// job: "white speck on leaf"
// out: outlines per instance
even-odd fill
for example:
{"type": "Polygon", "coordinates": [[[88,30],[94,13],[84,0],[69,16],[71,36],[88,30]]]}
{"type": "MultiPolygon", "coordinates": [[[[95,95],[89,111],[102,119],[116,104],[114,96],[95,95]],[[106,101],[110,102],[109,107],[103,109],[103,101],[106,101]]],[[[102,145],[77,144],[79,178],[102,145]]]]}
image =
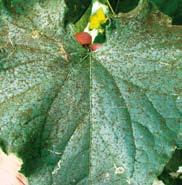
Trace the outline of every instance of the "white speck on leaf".
{"type": "Polygon", "coordinates": [[[119,175],[124,173],[125,171],[125,169],[121,166],[118,167],[114,164],[115,171],[116,172],[114,173],[119,175]]]}
{"type": "Polygon", "coordinates": [[[173,178],[178,178],[179,174],[175,172],[172,172],[168,174],[173,178]]]}
{"type": "Polygon", "coordinates": [[[177,173],[182,173],[182,166],[178,166],[180,167],[178,168],[177,173]]]}
{"type": "Polygon", "coordinates": [[[105,177],[108,178],[110,177],[110,175],[107,171],[107,173],[105,173],[105,177]]]}
{"type": "Polygon", "coordinates": [[[52,173],[52,175],[54,175],[59,171],[61,164],[61,160],[59,160],[57,165],[57,169],[56,167],[52,173]]]}
{"type": "Polygon", "coordinates": [[[62,153],[61,152],[57,152],[52,150],[48,150],[49,152],[57,155],[62,155],[62,153]]]}
{"type": "Polygon", "coordinates": [[[33,30],[35,31],[32,31],[32,35],[31,35],[33,39],[36,39],[40,37],[38,36],[40,36],[38,31],[37,30],[33,30]]]}
{"type": "Polygon", "coordinates": [[[163,181],[157,179],[155,180],[154,181],[152,185],[165,185],[163,182],[163,181]]]}
{"type": "Polygon", "coordinates": [[[131,182],[130,178],[127,178],[127,183],[130,184],[131,184],[131,182]]]}

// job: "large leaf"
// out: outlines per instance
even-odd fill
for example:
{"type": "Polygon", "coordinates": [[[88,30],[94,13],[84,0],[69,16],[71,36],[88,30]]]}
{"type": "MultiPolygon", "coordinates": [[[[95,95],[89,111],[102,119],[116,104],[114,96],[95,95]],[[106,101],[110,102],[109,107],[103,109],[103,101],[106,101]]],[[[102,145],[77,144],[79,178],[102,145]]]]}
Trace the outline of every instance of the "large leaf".
{"type": "Polygon", "coordinates": [[[145,0],[141,1],[136,9],[126,14],[121,14],[113,20],[114,30],[107,30],[107,42],[99,52],[90,53],[79,46],[69,34],[64,31],[64,17],[66,13],[67,5],[61,0],[46,1],[32,1],[31,9],[27,3],[23,13],[17,13],[7,6],[1,10],[0,25],[0,103],[0,126],[1,130],[0,143],[6,151],[18,153],[24,161],[24,173],[29,179],[31,185],[84,185],[88,184],[97,185],[118,185],[122,184],[143,185],[150,185],[160,173],[171,157],[177,146],[181,146],[181,116],[182,108],[181,104],[182,76],[181,70],[182,56],[181,27],[171,26],[169,18],[161,13],[145,0]]]}

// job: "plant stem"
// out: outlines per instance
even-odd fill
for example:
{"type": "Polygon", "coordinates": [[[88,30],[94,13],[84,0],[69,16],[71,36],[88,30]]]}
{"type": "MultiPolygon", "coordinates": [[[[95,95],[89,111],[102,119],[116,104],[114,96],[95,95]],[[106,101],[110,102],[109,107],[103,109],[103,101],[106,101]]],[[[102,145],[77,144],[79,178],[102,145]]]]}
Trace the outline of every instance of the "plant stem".
{"type": "Polygon", "coordinates": [[[116,14],[113,9],[109,1],[110,0],[107,0],[107,3],[113,15],[117,15],[116,14]]]}

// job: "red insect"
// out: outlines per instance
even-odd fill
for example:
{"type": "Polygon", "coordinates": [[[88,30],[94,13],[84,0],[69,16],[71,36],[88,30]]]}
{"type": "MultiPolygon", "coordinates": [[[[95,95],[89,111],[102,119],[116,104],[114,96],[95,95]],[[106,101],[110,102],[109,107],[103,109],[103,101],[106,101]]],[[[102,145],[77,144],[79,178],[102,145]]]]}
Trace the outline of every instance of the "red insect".
{"type": "Polygon", "coordinates": [[[93,43],[90,47],[91,51],[95,51],[102,47],[102,44],[96,43],[94,45],[93,43]]]}
{"type": "Polygon", "coordinates": [[[89,33],[85,32],[80,32],[76,34],[75,33],[75,37],[78,42],[82,45],[90,45],[92,42],[92,37],[89,33]]]}
{"type": "Polygon", "coordinates": [[[76,33],[75,36],[76,39],[78,43],[84,47],[89,48],[90,51],[95,51],[100,48],[102,47],[102,45],[98,43],[96,43],[92,44],[92,37],[89,33],[85,32],[78,32],[80,33],[76,33]]]}

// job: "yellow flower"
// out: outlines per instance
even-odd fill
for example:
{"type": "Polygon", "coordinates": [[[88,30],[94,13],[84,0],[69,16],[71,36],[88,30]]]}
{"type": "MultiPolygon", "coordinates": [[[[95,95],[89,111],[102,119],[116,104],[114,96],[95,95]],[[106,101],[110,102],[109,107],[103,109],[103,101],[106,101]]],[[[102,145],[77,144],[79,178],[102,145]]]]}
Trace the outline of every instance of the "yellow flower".
{"type": "Polygon", "coordinates": [[[107,20],[107,18],[105,14],[104,13],[103,8],[99,8],[96,12],[95,14],[90,17],[90,22],[89,29],[93,30],[94,29],[99,29],[103,23],[104,24],[107,20]]]}

